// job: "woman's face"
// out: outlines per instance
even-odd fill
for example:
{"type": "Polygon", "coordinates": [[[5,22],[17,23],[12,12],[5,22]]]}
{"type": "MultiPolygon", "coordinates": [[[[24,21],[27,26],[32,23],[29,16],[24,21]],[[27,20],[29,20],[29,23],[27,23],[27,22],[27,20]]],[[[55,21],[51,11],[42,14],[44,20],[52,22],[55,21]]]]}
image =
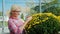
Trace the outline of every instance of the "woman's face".
{"type": "Polygon", "coordinates": [[[20,15],[20,11],[16,10],[14,11],[12,11],[12,15],[16,17],[18,17],[20,15]]]}

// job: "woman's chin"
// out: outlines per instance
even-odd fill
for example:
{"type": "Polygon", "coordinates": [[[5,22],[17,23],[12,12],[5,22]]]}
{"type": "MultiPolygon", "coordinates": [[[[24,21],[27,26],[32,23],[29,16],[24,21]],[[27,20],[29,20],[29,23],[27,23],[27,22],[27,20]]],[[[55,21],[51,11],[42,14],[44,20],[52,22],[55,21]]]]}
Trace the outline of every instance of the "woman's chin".
{"type": "Polygon", "coordinates": [[[18,15],[14,16],[16,17],[20,16],[18,15]]]}
{"type": "Polygon", "coordinates": [[[20,15],[14,15],[12,16],[18,17],[20,15]]]}

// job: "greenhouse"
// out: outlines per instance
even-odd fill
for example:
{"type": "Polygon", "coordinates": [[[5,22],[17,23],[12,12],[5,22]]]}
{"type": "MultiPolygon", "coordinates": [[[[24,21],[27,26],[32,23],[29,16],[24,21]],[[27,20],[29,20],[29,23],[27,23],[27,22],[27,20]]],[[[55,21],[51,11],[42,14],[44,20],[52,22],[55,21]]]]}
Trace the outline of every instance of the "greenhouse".
{"type": "MultiPolygon", "coordinates": [[[[24,32],[22,32],[23,34],[60,34],[60,0],[0,0],[0,34],[10,34],[11,33],[9,29],[9,26],[8,25],[9,25],[8,21],[10,19],[10,13],[12,15],[13,12],[11,11],[15,9],[16,11],[18,11],[18,9],[20,7],[20,11],[16,13],[18,13],[21,14],[17,17],[21,19],[24,21],[24,23],[27,23],[25,22],[27,20],[27,18],[31,16],[33,18],[26,24],[25,25],[23,29],[24,32]],[[18,8],[15,5],[20,6],[18,8]],[[12,9],[12,6],[14,7],[14,9],[12,9]],[[16,9],[15,8],[16,8],[16,9]],[[19,12],[20,12],[20,13],[19,12]]],[[[15,14],[13,14],[13,16],[15,16],[15,14]]],[[[11,17],[12,18],[12,16],[11,17]]],[[[13,20],[12,20],[13,21],[13,20]]],[[[12,26],[13,27],[13,26],[12,26]]],[[[22,27],[21,27],[22,28],[22,27]]],[[[15,30],[14,30],[15,31],[15,30]]],[[[18,32],[17,32],[18,33],[18,32]]],[[[16,33],[15,33],[16,34],[16,33]]]]}

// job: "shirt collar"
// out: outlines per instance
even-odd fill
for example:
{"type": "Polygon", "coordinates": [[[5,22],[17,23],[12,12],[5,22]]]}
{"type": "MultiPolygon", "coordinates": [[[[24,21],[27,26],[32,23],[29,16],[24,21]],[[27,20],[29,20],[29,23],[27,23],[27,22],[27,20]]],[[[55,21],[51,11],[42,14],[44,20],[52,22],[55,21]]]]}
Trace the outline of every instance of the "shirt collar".
{"type": "Polygon", "coordinates": [[[15,19],[18,20],[18,18],[19,17],[15,18],[11,16],[9,18],[15,19]]]}

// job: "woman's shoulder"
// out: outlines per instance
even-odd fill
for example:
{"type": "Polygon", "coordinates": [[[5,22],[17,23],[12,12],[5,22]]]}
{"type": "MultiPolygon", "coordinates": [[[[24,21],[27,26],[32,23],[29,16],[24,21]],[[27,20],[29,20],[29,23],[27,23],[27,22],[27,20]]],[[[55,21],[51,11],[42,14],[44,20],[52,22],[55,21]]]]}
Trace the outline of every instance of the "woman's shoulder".
{"type": "Polygon", "coordinates": [[[13,22],[14,20],[10,18],[9,18],[8,22],[13,22]]]}
{"type": "Polygon", "coordinates": [[[8,22],[9,21],[12,21],[14,19],[9,18],[8,22]]]}

